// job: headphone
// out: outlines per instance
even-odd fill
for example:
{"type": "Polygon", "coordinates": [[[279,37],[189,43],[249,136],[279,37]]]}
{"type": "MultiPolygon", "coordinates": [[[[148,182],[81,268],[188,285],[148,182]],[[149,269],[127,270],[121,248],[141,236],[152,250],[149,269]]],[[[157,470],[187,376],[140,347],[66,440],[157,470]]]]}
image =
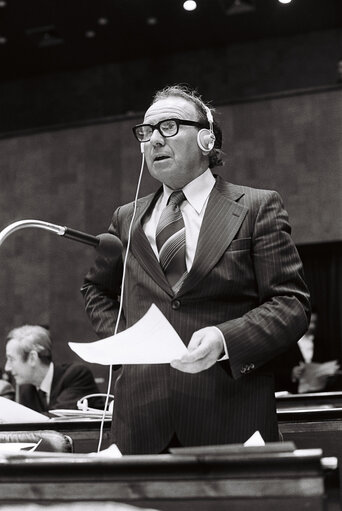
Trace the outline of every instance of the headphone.
{"type": "Polygon", "coordinates": [[[205,128],[201,129],[198,133],[197,138],[197,143],[200,149],[206,153],[209,153],[214,147],[216,138],[213,129],[213,118],[212,114],[210,110],[207,106],[203,104],[204,110],[205,108],[207,118],[209,125],[209,129],[205,128]]]}
{"type": "MultiPolygon", "coordinates": [[[[101,393],[93,393],[95,394],[90,394],[83,397],[77,401],[77,409],[83,411],[81,412],[94,411],[103,411],[101,410],[96,409],[92,408],[89,408],[88,403],[88,399],[94,397],[102,397],[106,398],[107,394],[101,393]]],[[[112,398],[111,404],[110,402],[109,404],[108,409],[111,413],[113,411],[114,399],[114,395],[110,394],[108,394],[108,397],[112,398]]]]}

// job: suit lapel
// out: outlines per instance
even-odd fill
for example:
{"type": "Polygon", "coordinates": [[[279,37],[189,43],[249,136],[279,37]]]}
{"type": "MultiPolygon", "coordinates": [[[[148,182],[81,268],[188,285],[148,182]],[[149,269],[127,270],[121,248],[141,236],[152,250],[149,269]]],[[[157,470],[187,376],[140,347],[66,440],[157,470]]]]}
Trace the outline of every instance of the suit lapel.
{"type": "Polygon", "coordinates": [[[217,182],[210,195],[200,232],[194,261],[191,270],[178,294],[182,295],[198,284],[203,277],[213,268],[226,250],[238,231],[249,209],[236,201],[244,194],[240,187],[236,187],[227,183],[220,178],[217,178],[217,182]]]}

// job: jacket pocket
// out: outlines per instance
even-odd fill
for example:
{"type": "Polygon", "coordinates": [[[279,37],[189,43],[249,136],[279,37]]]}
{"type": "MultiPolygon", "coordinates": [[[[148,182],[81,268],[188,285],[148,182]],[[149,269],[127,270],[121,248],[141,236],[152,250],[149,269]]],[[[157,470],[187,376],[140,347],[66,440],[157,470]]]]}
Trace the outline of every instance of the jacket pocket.
{"type": "Polygon", "coordinates": [[[228,251],[233,251],[250,250],[251,246],[251,238],[239,238],[241,239],[236,239],[232,241],[227,250],[228,251]]]}

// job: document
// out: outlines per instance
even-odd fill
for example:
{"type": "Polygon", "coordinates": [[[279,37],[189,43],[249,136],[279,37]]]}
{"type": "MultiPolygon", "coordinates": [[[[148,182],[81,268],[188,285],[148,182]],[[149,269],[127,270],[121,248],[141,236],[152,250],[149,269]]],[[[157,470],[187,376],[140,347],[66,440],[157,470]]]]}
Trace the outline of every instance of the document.
{"type": "Polygon", "coordinates": [[[9,443],[0,443],[0,454],[3,453],[15,453],[23,450],[31,452],[35,448],[36,444],[37,443],[27,442],[11,442],[9,443]]]}
{"type": "Polygon", "coordinates": [[[137,364],[155,364],[170,363],[172,360],[181,358],[187,351],[187,349],[179,336],[172,326],[154,303],[147,312],[136,324],[122,332],[104,339],[90,343],[82,343],[68,342],[70,347],[79,357],[88,362],[104,365],[137,364]]]}
{"type": "Polygon", "coordinates": [[[0,397],[0,423],[32,423],[39,422],[39,423],[48,421],[50,419],[48,417],[33,410],[18,403],[3,397],[0,397]]]}

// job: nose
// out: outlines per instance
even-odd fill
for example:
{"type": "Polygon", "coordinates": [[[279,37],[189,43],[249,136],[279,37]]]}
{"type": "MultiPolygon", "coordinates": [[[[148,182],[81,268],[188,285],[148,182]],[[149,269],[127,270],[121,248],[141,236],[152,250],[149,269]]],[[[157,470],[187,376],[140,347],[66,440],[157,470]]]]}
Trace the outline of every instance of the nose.
{"type": "Polygon", "coordinates": [[[154,129],[154,130],[151,137],[150,142],[152,145],[154,147],[158,145],[164,145],[165,141],[165,140],[161,133],[160,133],[158,129],[154,129]]]}
{"type": "Polygon", "coordinates": [[[5,366],[5,371],[8,372],[6,371],[10,372],[10,365],[8,360],[7,359],[5,366]]]}

